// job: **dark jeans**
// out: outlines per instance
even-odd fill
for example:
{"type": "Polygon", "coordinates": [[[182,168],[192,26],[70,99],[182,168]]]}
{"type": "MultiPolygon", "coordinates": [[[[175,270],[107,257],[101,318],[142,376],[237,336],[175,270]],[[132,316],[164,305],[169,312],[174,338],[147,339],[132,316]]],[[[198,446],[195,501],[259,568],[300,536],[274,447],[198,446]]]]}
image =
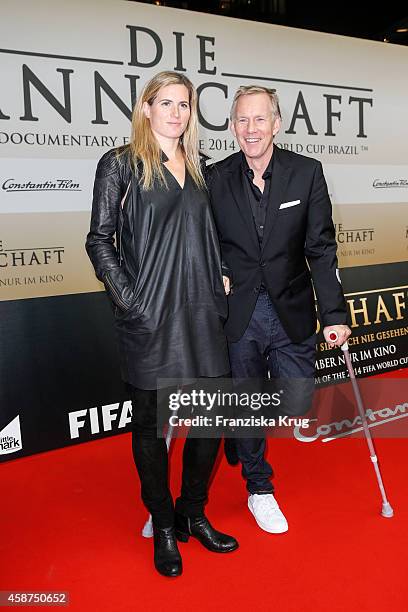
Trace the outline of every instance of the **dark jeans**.
{"type": "MultiPolygon", "coordinates": [[[[130,387],[132,403],[132,447],[134,459],[141,483],[141,494],[143,502],[152,516],[154,524],[158,527],[168,527],[174,524],[174,504],[168,484],[168,456],[165,439],[157,437],[157,390],[144,390],[130,387]]],[[[216,458],[220,442],[219,438],[206,439],[202,438],[187,438],[184,445],[181,495],[176,501],[175,508],[177,512],[186,516],[193,517],[202,515],[207,498],[208,484],[216,458]]]]}
{"type": "MultiPolygon", "coordinates": [[[[295,416],[303,414],[309,409],[314,387],[315,361],[315,335],[298,344],[291,342],[281,324],[267,291],[261,288],[252,317],[244,334],[237,342],[229,343],[229,352],[233,379],[250,379],[258,385],[258,391],[270,372],[270,377],[285,381],[286,400],[280,413],[295,416]]],[[[265,436],[257,436],[254,431],[254,438],[236,438],[238,456],[242,464],[242,475],[247,481],[247,488],[250,493],[270,493],[274,490],[270,479],[273,473],[270,465],[265,459],[265,436]]]]}

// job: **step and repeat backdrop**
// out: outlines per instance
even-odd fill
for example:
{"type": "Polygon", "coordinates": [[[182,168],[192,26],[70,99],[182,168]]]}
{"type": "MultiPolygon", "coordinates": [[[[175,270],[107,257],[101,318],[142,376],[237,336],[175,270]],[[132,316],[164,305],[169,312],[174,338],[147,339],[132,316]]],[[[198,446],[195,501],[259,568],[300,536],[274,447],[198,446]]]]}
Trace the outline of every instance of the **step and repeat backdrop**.
{"type": "MultiPolygon", "coordinates": [[[[284,122],[276,144],[322,161],[332,198],[342,282],[347,299],[353,335],[350,343],[358,376],[364,377],[407,366],[408,329],[407,312],[408,266],[408,124],[406,117],[408,48],[119,0],[36,0],[29,3],[17,0],[3,8],[1,21],[0,158],[0,460],[4,461],[30,454],[125,431],[130,421],[130,406],[120,380],[111,309],[101,285],[96,279],[83,247],[89,224],[93,178],[97,160],[106,150],[128,142],[132,106],[143,84],[159,70],[169,69],[187,73],[199,90],[200,148],[216,161],[238,150],[228,126],[229,109],[237,86],[256,83],[278,89],[284,122]]],[[[346,370],[341,352],[329,348],[318,335],[317,384],[346,379],[346,370]]]]}

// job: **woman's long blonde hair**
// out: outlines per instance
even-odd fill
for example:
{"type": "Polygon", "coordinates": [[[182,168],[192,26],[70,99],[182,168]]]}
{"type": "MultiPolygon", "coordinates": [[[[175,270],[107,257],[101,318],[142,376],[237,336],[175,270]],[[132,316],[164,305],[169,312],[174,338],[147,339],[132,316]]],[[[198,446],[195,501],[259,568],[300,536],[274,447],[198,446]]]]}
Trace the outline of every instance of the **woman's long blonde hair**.
{"type": "Polygon", "coordinates": [[[187,127],[180,139],[180,143],[187,169],[197,186],[201,188],[205,187],[204,179],[201,171],[198,144],[198,130],[197,93],[192,83],[185,75],[171,71],[164,71],[157,74],[149,81],[145,85],[137,101],[132,114],[131,139],[129,145],[134,169],[138,169],[138,162],[142,162],[143,169],[139,178],[142,189],[147,190],[152,188],[154,181],[158,180],[160,185],[167,186],[162,164],[162,152],[160,146],[151,129],[149,120],[142,109],[145,102],[152,105],[160,89],[169,85],[183,85],[188,89],[190,109],[190,115],[187,127]]]}

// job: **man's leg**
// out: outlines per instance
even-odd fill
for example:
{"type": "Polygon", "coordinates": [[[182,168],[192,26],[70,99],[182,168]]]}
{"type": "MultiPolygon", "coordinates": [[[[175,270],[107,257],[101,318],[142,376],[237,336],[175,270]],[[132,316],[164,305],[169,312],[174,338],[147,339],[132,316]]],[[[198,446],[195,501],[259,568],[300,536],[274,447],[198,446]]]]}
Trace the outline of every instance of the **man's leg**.
{"type": "Polygon", "coordinates": [[[281,386],[284,390],[282,397],[282,403],[277,412],[280,414],[297,417],[303,415],[310,409],[314,391],[315,361],[316,349],[315,347],[316,337],[314,333],[311,337],[300,343],[289,343],[282,345],[272,345],[268,355],[268,360],[270,368],[271,378],[278,379],[280,388],[281,386]]]}
{"type": "MultiPolygon", "coordinates": [[[[290,401],[291,410],[290,414],[303,414],[308,408],[304,409],[305,399],[308,407],[313,391],[314,377],[315,338],[308,339],[304,343],[296,344],[291,342],[281,324],[271,300],[266,292],[260,295],[261,306],[254,314],[256,323],[261,322],[262,341],[257,343],[259,358],[267,358],[268,362],[267,368],[271,376],[287,382],[285,395],[290,401]]],[[[248,506],[259,526],[264,530],[271,533],[281,533],[287,531],[288,524],[271,490],[265,490],[247,487],[251,494],[248,500],[248,506]]],[[[255,330],[257,338],[260,338],[257,324],[255,330]]],[[[247,454],[246,462],[251,465],[250,458],[247,454]]],[[[265,372],[264,379],[268,378],[265,372]]]]}
{"type": "MultiPolygon", "coordinates": [[[[244,391],[251,389],[255,392],[262,391],[263,382],[267,375],[268,367],[266,356],[268,349],[268,344],[270,321],[270,315],[268,307],[268,294],[263,291],[259,295],[253,314],[244,335],[237,342],[229,343],[229,352],[233,381],[241,381],[239,386],[244,391]]],[[[259,432],[252,431],[253,436],[246,438],[236,438],[237,452],[242,465],[242,474],[247,482],[247,488],[250,494],[259,493],[270,493],[274,490],[270,479],[273,473],[271,467],[264,457],[266,444],[264,436],[259,432]]],[[[235,390],[241,390],[236,387],[235,390]]]]}

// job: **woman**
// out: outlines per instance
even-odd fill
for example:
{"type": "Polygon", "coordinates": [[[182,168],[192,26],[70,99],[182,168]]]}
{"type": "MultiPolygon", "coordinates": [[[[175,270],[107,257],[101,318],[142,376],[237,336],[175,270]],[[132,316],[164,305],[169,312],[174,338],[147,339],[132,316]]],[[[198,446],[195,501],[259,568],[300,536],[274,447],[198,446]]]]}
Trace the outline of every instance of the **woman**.
{"type": "Polygon", "coordinates": [[[165,439],[157,437],[157,388],[167,385],[162,379],[186,380],[198,377],[219,377],[229,372],[227,348],[222,326],[227,311],[217,237],[205,187],[198,150],[197,94],[192,84],[183,74],[161,71],[146,84],[133,111],[131,141],[127,147],[110,151],[101,158],[96,171],[91,223],[86,246],[98,278],[102,281],[113,303],[123,379],[130,387],[133,410],[132,448],[141,483],[142,499],[153,517],[155,567],[162,575],[175,576],[182,573],[182,564],[176,540],[187,541],[190,535],[195,537],[208,549],[215,552],[229,552],[239,546],[235,539],[213,529],[204,514],[208,483],[219,446],[219,439],[187,439],[184,446],[182,489],[174,507],[168,484],[168,463],[165,439]]]}

